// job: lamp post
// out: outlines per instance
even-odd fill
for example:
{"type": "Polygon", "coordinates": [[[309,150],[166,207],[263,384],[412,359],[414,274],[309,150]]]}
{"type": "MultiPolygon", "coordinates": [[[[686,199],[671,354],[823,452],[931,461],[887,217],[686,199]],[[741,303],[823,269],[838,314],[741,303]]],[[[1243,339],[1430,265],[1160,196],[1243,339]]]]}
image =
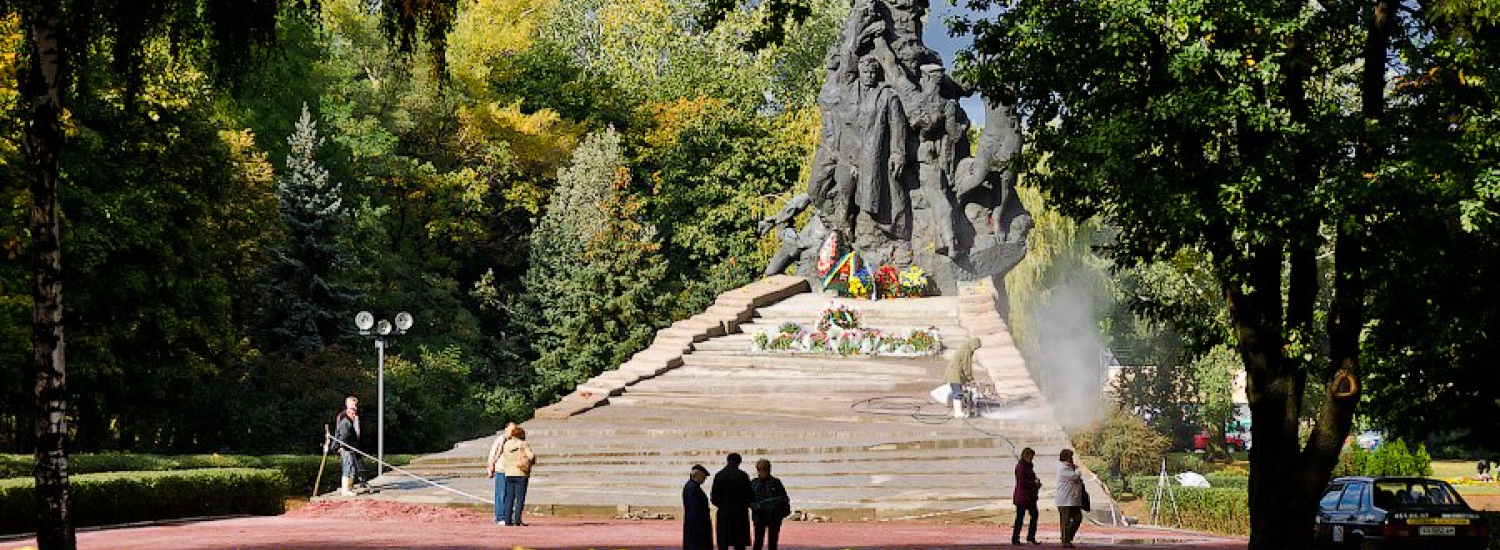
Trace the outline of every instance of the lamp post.
{"type": "Polygon", "coordinates": [[[404,334],[413,325],[414,319],[408,312],[400,312],[394,318],[394,323],[385,319],[376,320],[374,315],[368,311],[360,311],[354,319],[361,335],[374,337],[378,356],[378,367],[377,382],[378,386],[377,407],[377,475],[383,473],[384,463],[384,383],[384,353],[387,343],[387,338],[404,334]]]}

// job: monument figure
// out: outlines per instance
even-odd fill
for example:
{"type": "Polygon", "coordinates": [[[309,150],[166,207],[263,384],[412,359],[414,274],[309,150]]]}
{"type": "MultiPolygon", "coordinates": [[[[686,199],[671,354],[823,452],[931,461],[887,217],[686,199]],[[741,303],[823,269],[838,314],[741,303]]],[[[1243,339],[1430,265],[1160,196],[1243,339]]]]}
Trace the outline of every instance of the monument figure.
{"type": "Polygon", "coordinates": [[[935,252],[942,254],[967,252],[956,247],[953,215],[953,176],[958,158],[955,153],[966,124],[960,124],[958,101],[942,96],[941,84],[945,76],[941,64],[924,64],[920,99],[915,107],[912,123],[918,132],[917,160],[919,168],[918,189],[928,212],[928,221],[936,240],[935,252]]]}
{"type": "Polygon", "coordinates": [[[985,126],[973,152],[968,135],[970,122],[958,101],[974,92],[947,74],[938,54],[921,41],[929,0],[855,0],[845,25],[825,61],[826,78],[818,99],[824,118],[806,192],[791,199],[780,212],[760,223],[762,234],[775,230],[783,245],[767,266],[766,274],[780,273],[795,264],[798,275],[816,277],[817,252],[827,239],[835,237],[842,251],[859,255],[862,265],[921,266],[941,293],[955,292],[957,281],[1001,276],[1023,258],[1031,219],[1014,195],[1015,174],[1008,161],[1020,150],[1020,125],[1010,106],[985,97],[985,126]],[[796,217],[808,208],[815,210],[800,230],[793,228],[796,217]]]}
{"type": "MultiPolygon", "coordinates": [[[[907,163],[907,131],[909,124],[900,99],[893,89],[882,82],[881,68],[874,58],[865,57],[859,63],[858,106],[856,120],[861,135],[851,197],[857,210],[850,211],[842,221],[847,221],[851,227],[858,228],[864,220],[860,214],[874,221],[876,227],[891,237],[901,237],[908,229],[908,190],[903,181],[907,163]]],[[[841,205],[847,201],[846,197],[840,196],[841,205]]]]}

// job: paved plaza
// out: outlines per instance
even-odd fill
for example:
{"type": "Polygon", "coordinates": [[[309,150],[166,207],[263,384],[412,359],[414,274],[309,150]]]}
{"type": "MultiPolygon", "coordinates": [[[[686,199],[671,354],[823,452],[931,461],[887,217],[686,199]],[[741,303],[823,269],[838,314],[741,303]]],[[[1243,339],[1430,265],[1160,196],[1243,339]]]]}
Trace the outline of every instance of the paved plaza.
{"type": "MultiPolygon", "coordinates": [[[[484,548],[550,550],[557,549],[667,550],[681,548],[681,521],[638,521],[529,515],[526,528],[496,527],[482,511],[363,501],[326,502],[317,510],[298,510],[282,516],[243,518],[139,527],[83,530],[78,535],[78,548],[121,550],[360,550],[410,549],[431,550],[484,548]]],[[[782,529],[782,550],[844,549],[935,550],[1008,549],[1009,528],[990,524],[895,521],[891,522],[790,522],[782,529]]],[[[1158,529],[1084,526],[1077,542],[1082,548],[1179,549],[1229,550],[1245,548],[1245,539],[1158,529]]],[[[1059,548],[1056,524],[1043,524],[1038,536],[1044,544],[1030,548],[1059,548]]],[[[0,550],[14,550],[36,546],[34,540],[0,540],[0,550]]]]}

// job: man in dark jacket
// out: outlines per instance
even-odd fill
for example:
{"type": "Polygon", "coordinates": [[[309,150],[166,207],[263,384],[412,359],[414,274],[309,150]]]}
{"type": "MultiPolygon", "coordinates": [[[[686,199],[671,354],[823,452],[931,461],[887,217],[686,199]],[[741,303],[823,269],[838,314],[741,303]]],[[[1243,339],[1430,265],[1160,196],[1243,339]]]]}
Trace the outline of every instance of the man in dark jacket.
{"type": "Polygon", "coordinates": [[[1030,520],[1027,541],[1032,544],[1040,544],[1036,539],[1036,534],[1038,519],[1038,499],[1041,486],[1041,481],[1035,473],[1033,461],[1035,454],[1033,448],[1028,447],[1022,450],[1020,460],[1015,469],[1015,488],[1013,492],[1013,499],[1016,510],[1016,514],[1011,541],[1013,545],[1021,545],[1020,534],[1026,514],[1030,513],[1030,520]]]}
{"type": "Polygon", "coordinates": [[[356,495],[352,489],[355,478],[359,475],[360,457],[352,450],[358,448],[360,437],[360,426],[357,411],[358,399],[352,395],[345,399],[346,408],[336,416],[336,427],[333,437],[334,448],[339,451],[341,458],[341,482],[340,495],[345,496],[351,496],[356,495]]]}
{"type": "Polygon", "coordinates": [[[694,465],[691,470],[690,479],[685,483],[682,493],[684,513],[683,540],[683,550],[713,550],[713,529],[709,513],[709,499],[700,485],[708,478],[709,472],[702,465],[694,465]]]}
{"type": "Polygon", "coordinates": [[[749,506],[753,499],[753,493],[748,474],[738,468],[743,460],[738,453],[730,453],[727,458],[727,465],[715,475],[711,495],[711,503],[718,507],[716,531],[719,548],[725,550],[734,547],[743,550],[750,544],[751,534],[749,516],[749,506]]]}
{"type": "Polygon", "coordinates": [[[791,513],[789,497],[781,480],[771,475],[771,462],[766,459],[759,459],[756,464],[757,477],[751,481],[754,500],[751,513],[754,526],[754,539],[753,550],[777,550],[780,530],[783,519],[791,513]]]}

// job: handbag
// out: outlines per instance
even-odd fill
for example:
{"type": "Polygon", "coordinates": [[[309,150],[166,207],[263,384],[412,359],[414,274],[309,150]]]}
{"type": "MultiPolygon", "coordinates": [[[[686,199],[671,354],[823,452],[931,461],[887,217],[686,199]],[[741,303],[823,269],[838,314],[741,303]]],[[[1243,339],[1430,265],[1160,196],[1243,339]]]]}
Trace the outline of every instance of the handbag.
{"type": "Polygon", "coordinates": [[[1081,496],[1082,494],[1081,503],[1081,509],[1084,511],[1091,511],[1091,506],[1089,494],[1082,484],[1080,484],[1081,496]]]}
{"type": "Polygon", "coordinates": [[[517,469],[524,475],[529,475],[535,462],[534,458],[528,458],[528,455],[522,451],[519,446],[509,450],[507,454],[514,453],[514,457],[512,460],[517,469]]]}

